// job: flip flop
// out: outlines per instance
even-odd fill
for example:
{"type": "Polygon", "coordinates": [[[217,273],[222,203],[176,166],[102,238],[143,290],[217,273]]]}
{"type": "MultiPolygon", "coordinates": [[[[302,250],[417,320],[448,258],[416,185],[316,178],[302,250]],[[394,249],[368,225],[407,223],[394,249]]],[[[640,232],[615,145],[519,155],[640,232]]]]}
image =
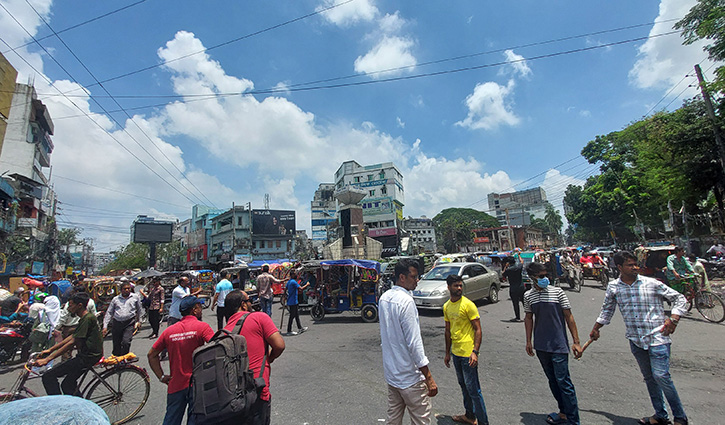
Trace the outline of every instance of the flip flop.
{"type": "Polygon", "coordinates": [[[476,418],[472,420],[470,419],[464,415],[457,415],[452,417],[452,420],[455,422],[464,423],[473,425],[477,424],[476,418]]]}
{"type": "Polygon", "coordinates": [[[558,413],[554,412],[551,412],[546,418],[546,423],[551,425],[562,424],[567,422],[566,418],[561,418],[558,413]]]}
{"type": "Polygon", "coordinates": [[[670,425],[671,423],[669,419],[658,418],[654,416],[650,417],[644,417],[638,420],[637,423],[641,425],[670,425]],[[657,422],[652,423],[651,420],[655,420],[657,422]]]}

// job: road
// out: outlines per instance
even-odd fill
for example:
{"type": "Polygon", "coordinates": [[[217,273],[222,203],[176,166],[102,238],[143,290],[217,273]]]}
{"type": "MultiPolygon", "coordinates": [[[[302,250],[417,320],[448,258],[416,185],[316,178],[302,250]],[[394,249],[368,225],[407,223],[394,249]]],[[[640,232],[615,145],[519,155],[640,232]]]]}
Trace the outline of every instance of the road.
{"type": "MultiPolygon", "coordinates": [[[[364,324],[357,315],[327,315],[322,322],[313,323],[307,314],[302,316],[303,325],[310,327],[307,333],[285,339],[288,348],[272,366],[272,424],[384,424],[388,393],[383,378],[378,324],[364,324]]],[[[544,424],[546,415],[557,408],[537,359],[526,356],[524,324],[507,322],[514,314],[505,288],[498,304],[479,303],[483,332],[479,371],[481,383],[491,424],[544,424]]],[[[590,346],[581,361],[570,360],[570,369],[577,392],[583,424],[633,424],[635,419],[653,413],[643,381],[625,338],[622,317],[617,313],[611,325],[603,328],[601,339],[590,346]]],[[[683,318],[674,337],[671,372],[691,422],[702,424],[725,424],[725,408],[722,393],[725,370],[722,365],[725,354],[725,324],[711,324],[694,311],[692,316],[683,318]]],[[[437,424],[452,425],[451,416],[463,413],[462,401],[454,370],[444,367],[444,325],[441,312],[421,312],[420,321],[423,338],[432,373],[439,387],[439,394],[432,401],[437,424]]],[[[581,293],[567,292],[580,330],[581,340],[585,341],[599,311],[604,293],[593,281],[587,281],[581,293]]],[[[165,386],[152,378],[151,397],[139,416],[129,423],[135,424],[160,424],[165,410],[165,386]]],[[[142,337],[150,333],[146,324],[132,345],[132,350],[141,356],[140,366],[148,368],[145,356],[152,342],[142,337]]],[[[18,365],[0,370],[0,388],[9,388],[17,375],[18,365]]],[[[206,309],[204,320],[215,326],[215,317],[206,309]]],[[[281,311],[275,306],[272,319],[279,325],[281,311]]],[[[105,351],[111,353],[111,340],[106,339],[105,351]]],[[[40,389],[37,380],[32,386],[40,389]]]]}

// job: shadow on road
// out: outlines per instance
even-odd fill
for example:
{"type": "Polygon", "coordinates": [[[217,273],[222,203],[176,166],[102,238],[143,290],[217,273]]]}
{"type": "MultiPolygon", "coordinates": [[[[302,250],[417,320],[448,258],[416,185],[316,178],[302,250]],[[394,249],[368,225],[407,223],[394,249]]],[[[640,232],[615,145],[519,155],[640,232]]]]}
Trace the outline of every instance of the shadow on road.
{"type": "Polygon", "coordinates": [[[520,424],[531,425],[540,425],[546,423],[547,414],[543,414],[527,412],[520,412],[521,420],[520,424]]]}
{"type": "Polygon", "coordinates": [[[587,412],[599,415],[611,420],[613,425],[629,425],[637,421],[635,419],[630,417],[626,417],[617,415],[607,412],[595,410],[581,410],[579,411],[587,412]]]}

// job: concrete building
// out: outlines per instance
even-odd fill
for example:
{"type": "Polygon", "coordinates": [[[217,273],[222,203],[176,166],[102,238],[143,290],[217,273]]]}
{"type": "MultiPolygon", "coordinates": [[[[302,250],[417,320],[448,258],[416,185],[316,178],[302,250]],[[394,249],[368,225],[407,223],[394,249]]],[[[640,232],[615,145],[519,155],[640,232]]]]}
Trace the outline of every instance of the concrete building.
{"type": "Polygon", "coordinates": [[[374,238],[382,243],[384,250],[397,250],[399,243],[399,230],[402,224],[404,200],[403,176],[398,169],[392,162],[363,166],[355,161],[346,161],[339,168],[335,174],[335,187],[338,191],[347,185],[351,185],[365,190],[369,193],[360,203],[363,209],[363,220],[368,230],[367,236],[374,238]]]}
{"type": "Polygon", "coordinates": [[[211,219],[212,228],[210,241],[211,245],[209,262],[215,264],[233,262],[237,256],[241,256],[242,261],[249,261],[251,258],[251,233],[250,229],[251,217],[251,211],[245,206],[237,206],[235,205],[233,209],[229,209],[211,219]]]}
{"type": "Polygon", "coordinates": [[[274,210],[263,209],[259,210],[252,210],[252,252],[253,260],[272,260],[286,258],[290,258],[295,251],[296,223],[296,212],[291,210],[274,210]]]}
{"type": "Polygon", "coordinates": [[[203,205],[194,205],[192,208],[191,227],[186,237],[186,246],[187,250],[186,267],[194,269],[201,269],[209,266],[209,259],[210,253],[212,224],[211,219],[222,213],[222,210],[203,205]]]}
{"type": "Polygon", "coordinates": [[[496,227],[477,229],[473,230],[474,235],[473,246],[466,247],[466,251],[485,251],[489,252],[496,251],[507,251],[517,248],[525,250],[536,248],[540,248],[544,249],[552,247],[554,242],[546,238],[541,230],[528,226],[504,226],[500,227],[496,227]]]}
{"type": "Polygon", "coordinates": [[[311,218],[312,244],[315,249],[322,247],[324,244],[330,241],[330,226],[337,221],[337,203],[334,197],[335,187],[335,183],[322,183],[315,192],[313,200],[311,202],[311,218]]]}
{"type": "Polygon", "coordinates": [[[437,244],[435,230],[432,219],[423,216],[419,218],[408,217],[402,221],[402,228],[409,238],[409,242],[410,246],[407,251],[413,253],[420,253],[424,252],[429,253],[435,253],[437,249],[437,244]]]}
{"type": "Polygon", "coordinates": [[[545,214],[546,194],[543,188],[537,187],[535,188],[509,193],[492,193],[488,194],[488,204],[489,208],[502,225],[521,226],[527,226],[531,223],[530,219],[532,214],[536,218],[544,218],[545,214]]]}
{"type": "Polygon", "coordinates": [[[16,85],[17,72],[15,69],[1,53],[0,56],[0,154],[2,151],[2,147],[7,125],[9,119],[13,96],[16,85]]]}
{"type": "Polygon", "coordinates": [[[92,269],[91,274],[96,274],[104,267],[109,264],[115,259],[115,255],[111,253],[92,253],[92,269]]]}

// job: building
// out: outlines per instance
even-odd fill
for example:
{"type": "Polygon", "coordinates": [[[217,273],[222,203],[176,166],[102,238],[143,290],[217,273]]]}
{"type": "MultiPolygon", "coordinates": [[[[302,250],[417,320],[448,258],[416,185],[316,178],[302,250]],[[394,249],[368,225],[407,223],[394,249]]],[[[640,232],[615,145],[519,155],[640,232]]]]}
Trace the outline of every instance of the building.
{"type": "Polygon", "coordinates": [[[92,267],[91,274],[96,274],[107,265],[111,263],[115,259],[115,255],[111,253],[92,253],[92,267]]]}
{"type": "Polygon", "coordinates": [[[296,212],[291,210],[276,210],[263,209],[259,210],[252,210],[252,254],[253,260],[267,260],[286,259],[291,257],[295,251],[296,225],[296,212]]]}
{"type": "Polygon", "coordinates": [[[509,193],[492,193],[488,194],[488,202],[489,210],[493,212],[501,225],[520,226],[527,226],[531,223],[530,219],[532,215],[536,218],[545,218],[546,194],[544,189],[540,187],[535,188],[509,193]]]}
{"type": "Polygon", "coordinates": [[[211,237],[210,242],[211,246],[209,262],[213,264],[226,263],[231,263],[238,259],[247,262],[251,260],[251,232],[250,228],[251,218],[251,211],[245,206],[234,206],[234,208],[227,210],[211,219],[211,237]]]}
{"type": "Polygon", "coordinates": [[[434,226],[432,219],[423,216],[419,218],[408,217],[402,221],[402,228],[409,239],[409,247],[407,251],[411,253],[435,253],[437,250],[437,244],[434,226]]]}
{"type": "Polygon", "coordinates": [[[474,237],[474,245],[465,249],[470,252],[475,251],[484,251],[488,252],[503,251],[509,251],[515,248],[526,250],[534,248],[548,248],[552,246],[552,241],[544,237],[543,233],[541,230],[528,226],[503,226],[478,229],[473,229],[474,237]]]}
{"type": "Polygon", "coordinates": [[[311,226],[312,236],[311,240],[314,248],[318,249],[331,240],[330,229],[331,225],[337,221],[337,202],[334,196],[335,190],[335,183],[322,183],[315,192],[313,200],[311,202],[311,226]]]}
{"type": "Polygon", "coordinates": [[[210,254],[212,225],[211,219],[222,213],[222,210],[203,205],[194,205],[192,208],[191,226],[186,236],[186,267],[194,269],[201,269],[209,266],[209,258],[210,254]]]}
{"type": "Polygon", "coordinates": [[[352,160],[343,163],[335,174],[335,189],[339,191],[347,185],[351,185],[365,190],[369,193],[360,202],[363,209],[363,221],[368,230],[366,235],[382,242],[384,250],[397,250],[399,246],[400,233],[403,217],[404,195],[403,177],[399,170],[392,162],[363,166],[352,160]]]}
{"type": "Polygon", "coordinates": [[[11,107],[16,85],[17,72],[15,69],[1,53],[0,56],[0,152],[2,152],[2,147],[7,125],[9,120],[11,107]]]}

